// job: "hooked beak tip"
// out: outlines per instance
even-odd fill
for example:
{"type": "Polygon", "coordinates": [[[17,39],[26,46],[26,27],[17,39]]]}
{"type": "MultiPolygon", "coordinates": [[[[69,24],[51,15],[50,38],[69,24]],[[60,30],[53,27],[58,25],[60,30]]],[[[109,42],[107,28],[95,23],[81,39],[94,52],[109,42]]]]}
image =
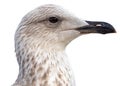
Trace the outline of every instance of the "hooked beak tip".
{"type": "Polygon", "coordinates": [[[116,31],[112,25],[108,23],[104,22],[97,22],[89,21],[85,21],[90,25],[87,25],[76,29],[78,30],[82,33],[98,33],[105,34],[112,33],[116,33],[116,31]]]}

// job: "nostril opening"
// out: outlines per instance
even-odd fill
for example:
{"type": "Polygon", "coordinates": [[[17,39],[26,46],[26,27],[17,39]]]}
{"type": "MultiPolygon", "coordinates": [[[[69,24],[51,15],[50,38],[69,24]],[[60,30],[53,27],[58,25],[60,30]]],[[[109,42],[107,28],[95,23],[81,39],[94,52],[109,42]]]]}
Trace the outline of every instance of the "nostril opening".
{"type": "Polygon", "coordinates": [[[103,26],[101,24],[97,24],[94,26],[103,26]]]}

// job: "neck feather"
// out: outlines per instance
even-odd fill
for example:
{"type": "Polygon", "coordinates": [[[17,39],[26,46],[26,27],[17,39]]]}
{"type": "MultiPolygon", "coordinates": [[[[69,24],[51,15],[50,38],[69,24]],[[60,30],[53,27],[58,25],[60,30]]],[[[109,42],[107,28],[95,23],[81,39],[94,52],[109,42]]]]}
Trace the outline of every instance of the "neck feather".
{"type": "Polygon", "coordinates": [[[21,50],[16,51],[18,63],[19,65],[19,73],[18,78],[16,82],[19,83],[23,83],[23,85],[28,86],[28,85],[31,86],[39,86],[37,85],[44,86],[72,86],[73,82],[73,78],[71,68],[69,67],[69,63],[66,55],[64,51],[61,51],[53,49],[42,49],[39,47],[29,48],[31,47],[24,47],[20,49],[21,50]]]}

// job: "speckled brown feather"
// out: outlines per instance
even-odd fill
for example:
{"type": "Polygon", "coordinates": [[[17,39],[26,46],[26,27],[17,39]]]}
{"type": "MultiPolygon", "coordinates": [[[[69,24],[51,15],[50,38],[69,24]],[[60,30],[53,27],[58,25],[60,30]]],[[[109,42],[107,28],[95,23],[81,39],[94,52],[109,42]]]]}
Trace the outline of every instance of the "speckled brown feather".
{"type": "Polygon", "coordinates": [[[19,74],[17,79],[14,85],[12,86],[75,86],[73,74],[69,64],[67,56],[64,51],[67,44],[80,35],[80,32],[74,30],[74,28],[86,25],[88,24],[84,22],[73,16],[68,12],[64,10],[60,7],[55,5],[45,5],[40,7],[39,7],[34,10],[33,10],[23,17],[22,21],[21,22],[19,25],[15,35],[15,50],[19,67],[19,74]],[[50,18],[51,16],[55,16],[59,17],[61,21],[55,24],[50,23],[48,20],[49,16],[50,18]]]}

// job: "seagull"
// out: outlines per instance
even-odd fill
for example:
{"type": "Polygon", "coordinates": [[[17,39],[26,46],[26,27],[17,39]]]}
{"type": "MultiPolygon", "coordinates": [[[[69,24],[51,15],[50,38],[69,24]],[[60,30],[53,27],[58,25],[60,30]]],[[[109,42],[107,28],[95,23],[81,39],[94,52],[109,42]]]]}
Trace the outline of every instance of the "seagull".
{"type": "Polygon", "coordinates": [[[76,86],[75,83],[74,75],[67,56],[65,52],[66,47],[71,41],[80,36],[83,35],[90,33],[99,33],[101,34],[114,33],[116,32],[112,25],[108,23],[104,22],[88,21],[82,20],[78,18],[66,10],[61,7],[57,5],[51,4],[47,4],[39,7],[31,11],[24,16],[19,24],[15,34],[15,50],[17,59],[19,66],[19,73],[17,78],[15,82],[12,86],[76,86]]]}

